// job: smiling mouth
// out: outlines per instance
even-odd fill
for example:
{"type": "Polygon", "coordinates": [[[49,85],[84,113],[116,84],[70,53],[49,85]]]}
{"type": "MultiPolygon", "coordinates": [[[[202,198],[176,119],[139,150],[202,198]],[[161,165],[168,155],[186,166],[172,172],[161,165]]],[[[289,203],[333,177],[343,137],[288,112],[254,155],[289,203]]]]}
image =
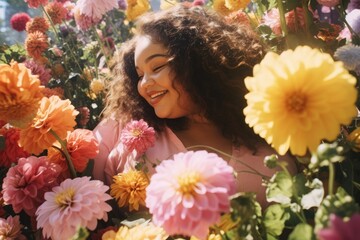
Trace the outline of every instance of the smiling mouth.
{"type": "Polygon", "coordinates": [[[154,99],[167,93],[169,91],[167,90],[163,90],[165,91],[158,92],[150,95],[150,98],[153,99],[154,99]]]}

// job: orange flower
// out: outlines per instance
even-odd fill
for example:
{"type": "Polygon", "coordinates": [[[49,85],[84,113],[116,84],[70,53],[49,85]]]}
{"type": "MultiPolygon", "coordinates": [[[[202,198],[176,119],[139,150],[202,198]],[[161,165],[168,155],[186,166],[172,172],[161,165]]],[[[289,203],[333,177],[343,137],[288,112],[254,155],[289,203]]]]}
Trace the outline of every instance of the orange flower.
{"type": "Polygon", "coordinates": [[[41,92],[42,87],[40,86],[40,82],[37,76],[32,75],[30,70],[26,68],[24,64],[15,62],[13,62],[9,65],[5,64],[0,64],[0,119],[5,121],[17,127],[24,127],[33,117],[36,113],[40,101],[43,96],[41,92]]]}
{"type": "Polygon", "coordinates": [[[41,17],[35,17],[28,22],[27,22],[26,26],[26,30],[28,33],[32,33],[36,31],[38,31],[44,33],[49,29],[49,24],[46,20],[45,18],[41,17]]]}
{"type": "Polygon", "coordinates": [[[36,32],[31,33],[30,32],[25,40],[25,48],[29,56],[30,56],[36,59],[41,57],[42,53],[49,47],[47,35],[39,31],[34,31],[36,32]]]}
{"type": "MultiPolygon", "coordinates": [[[[83,172],[88,164],[89,159],[93,158],[97,155],[99,151],[98,147],[98,143],[94,136],[92,131],[85,129],[76,129],[68,135],[67,140],[67,150],[71,157],[74,167],[77,172],[83,172]]],[[[52,148],[48,148],[48,159],[52,162],[54,162],[60,165],[64,171],[68,171],[66,160],[59,150],[52,148]]]]}
{"type": "Polygon", "coordinates": [[[71,104],[70,100],[62,100],[57,96],[52,96],[49,98],[42,98],[37,114],[28,127],[22,130],[21,129],[19,143],[25,151],[36,154],[40,153],[45,149],[50,147],[57,142],[51,131],[55,132],[62,140],[66,138],[69,131],[72,131],[74,126],[76,125],[75,118],[78,113],[71,104]]]}
{"type": "Polygon", "coordinates": [[[51,19],[51,20],[55,25],[57,24],[61,24],[64,19],[66,18],[67,14],[67,10],[63,5],[63,3],[55,1],[54,2],[50,2],[49,4],[45,6],[45,10],[51,19]]]}
{"type": "Polygon", "coordinates": [[[63,98],[64,94],[64,90],[60,87],[50,88],[45,87],[42,91],[42,92],[44,95],[44,96],[49,98],[50,97],[55,95],[59,97],[59,98],[63,98]]]}

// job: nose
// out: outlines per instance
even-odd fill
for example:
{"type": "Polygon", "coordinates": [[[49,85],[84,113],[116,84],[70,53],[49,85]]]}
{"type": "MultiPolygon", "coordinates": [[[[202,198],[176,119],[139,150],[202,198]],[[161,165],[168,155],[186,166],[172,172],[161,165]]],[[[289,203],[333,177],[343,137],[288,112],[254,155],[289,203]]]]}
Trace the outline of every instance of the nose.
{"type": "Polygon", "coordinates": [[[154,83],[154,80],[148,75],[144,75],[142,79],[140,81],[140,87],[142,88],[146,88],[154,83]]]}

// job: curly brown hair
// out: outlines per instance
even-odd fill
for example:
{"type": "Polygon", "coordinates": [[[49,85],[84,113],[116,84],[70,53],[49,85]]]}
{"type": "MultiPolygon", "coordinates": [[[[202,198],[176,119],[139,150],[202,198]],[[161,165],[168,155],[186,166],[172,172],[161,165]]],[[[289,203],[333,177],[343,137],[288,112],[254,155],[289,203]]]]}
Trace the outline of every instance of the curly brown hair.
{"type": "Polygon", "coordinates": [[[149,35],[154,43],[161,43],[168,50],[168,54],[173,60],[169,62],[170,67],[176,77],[175,81],[179,82],[203,111],[204,116],[218,126],[222,131],[223,135],[233,141],[235,145],[244,144],[251,146],[259,139],[244,121],[243,109],[247,106],[244,96],[247,92],[244,83],[244,78],[251,75],[254,65],[260,62],[267,50],[258,37],[249,26],[228,23],[214,11],[200,7],[187,7],[179,5],[167,10],[149,13],[141,17],[136,23],[136,34],[134,38],[123,44],[114,59],[114,65],[112,69],[112,78],[109,84],[106,107],[104,112],[105,116],[113,115],[121,121],[128,121],[132,119],[143,119],[160,132],[166,125],[173,129],[186,129],[187,123],[184,118],[176,119],[161,119],[156,116],[154,110],[138,93],[137,89],[138,77],[134,63],[134,53],[136,45],[136,36],[149,35]]]}

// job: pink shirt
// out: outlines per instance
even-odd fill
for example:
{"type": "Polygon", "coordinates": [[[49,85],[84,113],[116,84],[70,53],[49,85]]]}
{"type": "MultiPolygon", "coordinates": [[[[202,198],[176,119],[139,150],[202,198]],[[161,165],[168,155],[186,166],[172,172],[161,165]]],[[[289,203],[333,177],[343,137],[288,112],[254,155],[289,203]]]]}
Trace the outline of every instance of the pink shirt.
{"type": "MultiPolygon", "coordinates": [[[[113,119],[105,119],[93,131],[100,147],[98,156],[95,159],[93,174],[94,178],[101,180],[110,185],[112,181],[112,177],[118,173],[134,169],[138,159],[135,153],[126,153],[123,145],[120,141],[120,134],[122,127],[120,123],[113,119]]],[[[238,191],[245,192],[255,192],[257,195],[257,199],[262,206],[266,205],[265,189],[262,185],[262,178],[258,175],[247,172],[252,170],[242,163],[249,165],[264,175],[271,177],[276,170],[265,167],[263,161],[265,156],[275,153],[270,147],[265,146],[257,150],[256,156],[250,150],[245,147],[233,148],[232,159],[228,162],[237,172],[237,181],[238,191]]],[[[154,171],[153,164],[158,164],[162,160],[170,159],[175,154],[180,152],[187,151],[184,145],[170,129],[166,128],[164,132],[157,134],[157,138],[154,146],[148,149],[145,154],[147,159],[146,160],[150,176],[154,171]]],[[[296,172],[296,167],[294,162],[287,158],[290,172],[296,172]]]]}

